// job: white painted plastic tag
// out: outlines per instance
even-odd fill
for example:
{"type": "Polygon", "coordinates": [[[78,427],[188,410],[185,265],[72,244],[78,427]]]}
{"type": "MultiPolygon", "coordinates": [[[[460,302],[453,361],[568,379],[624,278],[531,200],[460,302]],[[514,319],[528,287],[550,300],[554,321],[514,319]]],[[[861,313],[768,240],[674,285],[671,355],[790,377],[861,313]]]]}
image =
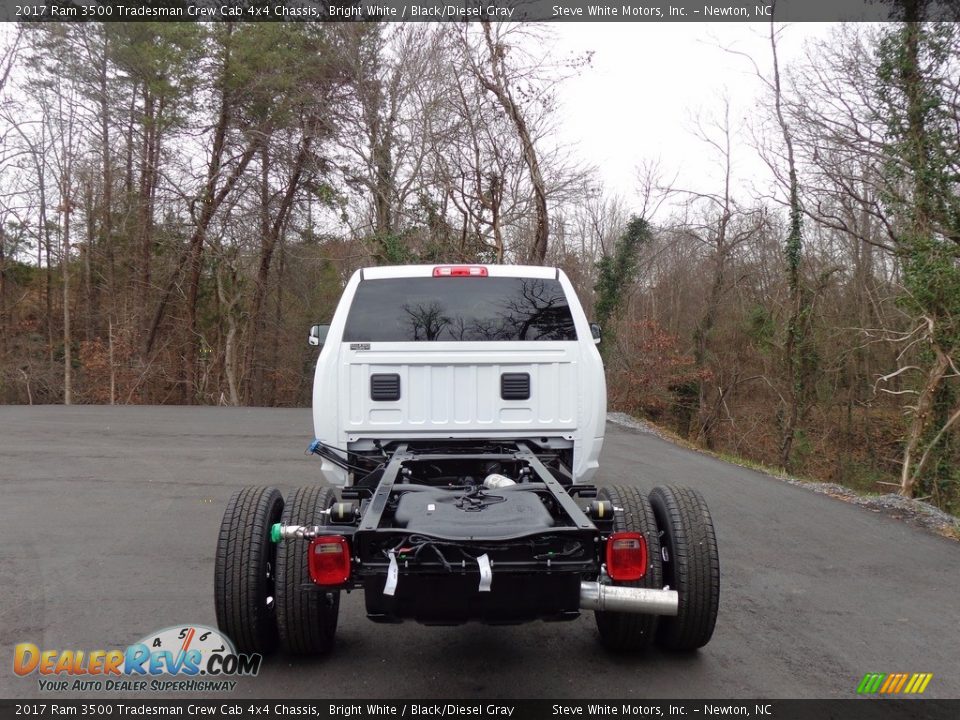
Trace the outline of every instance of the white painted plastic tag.
{"type": "Polygon", "coordinates": [[[388,552],[390,559],[386,582],[383,593],[384,595],[393,596],[397,587],[399,571],[398,565],[394,551],[392,550],[388,552]]]}
{"type": "Polygon", "coordinates": [[[489,558],[487,554],[483,554],[477,558],[480,574],[479,592],[490,592],[492,583],[492,571],[489,558]]]}

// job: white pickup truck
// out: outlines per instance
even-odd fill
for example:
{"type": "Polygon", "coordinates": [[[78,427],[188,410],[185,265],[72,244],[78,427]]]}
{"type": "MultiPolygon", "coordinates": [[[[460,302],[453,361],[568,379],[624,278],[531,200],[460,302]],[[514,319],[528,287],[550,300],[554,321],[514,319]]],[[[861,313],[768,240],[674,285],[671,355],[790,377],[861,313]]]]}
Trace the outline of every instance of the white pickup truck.
{"type": "Polygon", "coordinates": [[[358,270],[347,284],[330,325],[310,328],[309,343],[320,347],[313,390],[314,439],[310,446],[328,483],[299,488],[284,501],[278,489],[247,487],[231,497],[221,527],[215,563],[215,600],[219,626],[243,652],[268,652],[278,644],[292,654],[318,654],[332,648],[342,591],[363,590],[368,619],[392,624],[410,619],[427,624],[496,623],[577,619],[583,610],[594,610],[601,643],[614,650],[640,650],[653,641],[665,649],[692,650],[705,645],[713,634],[719,603],[719,562],[712,518],[701,495],[688,487],[656,487],[647,495],[634,484],[598,488],[592,485],[603,441],[606,401],[599,328],[589,323],[567,277],[559,269],[527,266],[423,265],[358,270]]]}
{"type": "MultiPolygon", "coordinates": [[[[571,284],[563,272],[552,268],[517,266],[404,266],[370,268],[357,271],[348,283],[328,330],[320,325],[313,330],[317,343],[322,332],[326,338],[317,362],[313,393],[314,435],[325,444],[361,453],[395,440],[463,440],[526,439],[567,454],[574,482],[590,482],[598,466],[606,415],[606,389],[602,362],[590,327],[571,284]]],[[[322,469],[329,483],[343,486],[349,473],[325,459],[322,469]]]]}

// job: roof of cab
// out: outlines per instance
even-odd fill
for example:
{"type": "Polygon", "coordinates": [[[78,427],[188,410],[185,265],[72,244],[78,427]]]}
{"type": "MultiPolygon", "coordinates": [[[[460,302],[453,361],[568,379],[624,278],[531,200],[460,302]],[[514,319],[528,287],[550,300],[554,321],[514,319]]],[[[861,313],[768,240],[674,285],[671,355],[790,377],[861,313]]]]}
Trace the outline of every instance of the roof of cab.
{"type": "Polygon", "coordinates": [[[414,277],[432,277],[434,269],[438,267],[474,267],[481,266],[486,268],[490,277],[557,278],[559,273],[557,269],[552,267],[515,265],[486,265],[462,263],[446,263],[433,265],[414,265],[369,267],[361,269],[361,279],[380,279],[414,277]]]}

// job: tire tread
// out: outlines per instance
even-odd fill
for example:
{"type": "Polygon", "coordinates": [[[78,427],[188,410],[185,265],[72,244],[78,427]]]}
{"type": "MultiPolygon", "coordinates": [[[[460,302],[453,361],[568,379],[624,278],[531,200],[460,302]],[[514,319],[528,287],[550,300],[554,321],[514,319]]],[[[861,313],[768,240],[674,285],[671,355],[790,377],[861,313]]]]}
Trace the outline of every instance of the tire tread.
{"type": "MultiPolygon", "coordinates": [[[[338,617],[340,592],[325,593],[314,590],[302,590],[301,586],[311,584],[308,555],[309,540],[287,540],[278,548],[277,614],[281,646],[287,653],[295,655],[316,655],[328,652],[333,644],[338,617]]],[[[337,501],[334,488],[318,486],[300,487],[288,498],[283,517],[284,525],[326,525],[326,517],[319,513],[337,501]]]]}
{"type": "Polygon", "coordinates": [[[657,642],[660,647],[671,650],[694,650],[707,644],[713,634],[719,607],[720,573],[717,543],[711,515],[701,494],[692,488],[673,486],[655,487],[649,497],[661,532],[667,522],[673,533],[673,553],[669,564],[665,567],[664,580],[679,592],[679,608],[677,617],[662,618],[657,635],[657,642]]]}
{"type": "MultiPolygon", "coordinates": [[[[639,488],[628,486],[614,486],[600,489],[600,496],[605,496],[617,507],[622,508],[622,512],[614,518],[614,531],[630,531],[641,532],[647,540],[648,560],[647,574],[638,581],[621,583],[625,586],[652,588],[661,588],[660,552],[657,528],[649,501],[639,488]]],[[[648,647],[656,632],[659,616],[646,614],[611,612],[595,612],[598,629],[603,647],[616,652],[636,652],[648,647]]]]}
{"type": "Polygon", "coordinates": [[[215,609],[218,627],[228,635],[240,652],[270,653],[275,647],[277,642],[277,629],[274,614],[266,605],[264,564],[269,558],[269,539],[270,525],[279,518],[283,501],[279,491],[271,487],[246,487],[234,494],[229,500],[220,526],[215,561],[215,609]]]}

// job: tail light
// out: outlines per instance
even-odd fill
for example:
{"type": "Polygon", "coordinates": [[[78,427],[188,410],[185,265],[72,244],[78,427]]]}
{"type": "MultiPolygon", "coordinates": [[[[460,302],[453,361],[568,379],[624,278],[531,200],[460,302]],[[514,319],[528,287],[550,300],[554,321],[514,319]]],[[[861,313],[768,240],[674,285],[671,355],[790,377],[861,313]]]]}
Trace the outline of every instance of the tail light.
{"type": "Polygon", "coordinates": [[[438,266],[433,269],[433,277],[488,277],[488,271],[486,267],[480,266],[438,266]]]}
{"type": "Polygon", "coordinates": [[[648,560],[646,540],[642,534],[635,532],[615,532],[608,538],[606,546],[606,559],[607,573],[612,580],[625,582],[639,580],[645,575],[648,560]]]}
{"type": "Polygon", "coordinates": [[[349,579],[351,570],[350,559],[350,550],[346,537],[339,535],[316,537],[310,543],[308,553],[308,565],[311,578],[316,585],[329,586],[341,585],[349,579]]]}

